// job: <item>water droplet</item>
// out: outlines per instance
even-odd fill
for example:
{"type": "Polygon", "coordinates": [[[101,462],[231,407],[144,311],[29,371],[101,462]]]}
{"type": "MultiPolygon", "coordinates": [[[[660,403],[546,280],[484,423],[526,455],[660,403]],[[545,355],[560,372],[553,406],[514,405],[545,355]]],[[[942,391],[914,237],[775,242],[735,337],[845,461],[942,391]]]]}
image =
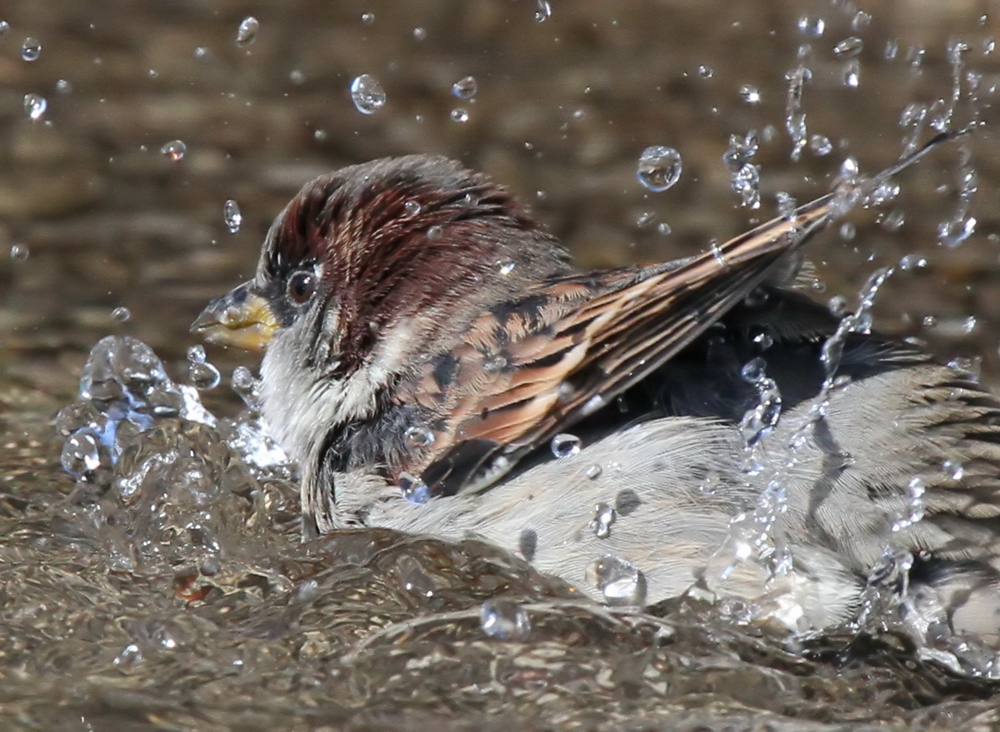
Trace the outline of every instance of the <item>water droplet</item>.
{"type": "Polygon", "coordinates": [[[601,476],[603,472],[603,470],[600,465],[596,464],[592,464],[586,468],[585,473],[586,477],[592,480],[595,480],[601,476]]]}
{"type": "Polygon", "coordinates": [[[797,205],[794,197],[783,191],[776,192],[776,200],[778,215],[788,220],[793,220],[796,214],[795,213],[797,205]]]}
{"type": "Polygon", "coordinates": [[[701,492],[707,495],[712,495],[716,494],[719,488],[723,483],[721,474],[717,471],[711,469],[700,484],[699,488],[701,492]]]}
{"type": "Polygon", "coordinates": [[[470,75],[463,78],[453,84],[451,90],[453,95],[457,98],[465,100],[472,99],[477,94],[478,86],[474,77],[470,75]]]}
{"type": "Polygon", "coordinates": [[[24,61],[31,62],[36,61],[40,56],[42,47],[39,41],[32,37],[28,37],[24,41],[21,48],[21,57],[24,61]]]}
{"type": "Polygon", "coordinates": [[[750,130],[744,136],[730,135],[730,146],[721,158],[731,174],[732,188],[741,195],[743,206],[753,209],[760,208],[759,181],[760,183],[759,166],[749,162],[759,149],[759,139],[755,130],[750,130]]]}
{"type": "Polygon", "coordinates": [[[415,27],[413,31],[413,36],[416,41],[420,42],[426,39],[427,33],[425,29],[421,27],[415,27]]]}
{"type": "Polygon", "coordinates": [[[201,391],[211,390],[217,387],[221,381],[221,375],[218,369],[213,365],[209,363],[191,363],[189,367],[189,377],[191,384],[201,391]]]}
{"type": "Polygon", "coordinates": [[[404,209],[407,215],[414,216],[420,213],[421,209],[421,205],[417,201],[409,200],[404,203],[404,209]]]}
{"type": "Polygon", "coordinates": [[[766,361],[762,358],[755,358],[744,364],[741,370],[741,377],[749,383],[754,384],[758,383],[765,378],[766,361]]]}
{"type": "Polygon", "coordinates": [[[924,256],[916,254],[909,254],[902,257],[899,264],[900,269],[906,271],[919,268],[925,268],[928,264],[928,260],[924,256]]]}
{"type": "Polygon", "coordinates": [[[682,162],[680,154],[673,148],[662,146],[652,146],[645,149],[638,159],[637,178],[642,185],[649,190],[659,192],[669,189],[679,180],[682,170],[682,162]]]}
{"type": "Polygon", "coordinates": [[[835,56],[846,59],[855,57],[860,54],[863,49],[863,42],[861,38],[857,37],[849,37],[837,43],[833,50],[835,56]]]}
{"type": "Polygon", "coordinates": [[[235,41],[238,46],[247,46],[251,44],[255,41],[259,28],[259,22],[257,18],[253,16],[247,16],[239,24],[235,41]]]}
{"type": "Polygon", "coordinates": [[[922,123],[928,114],[928,105],[917,103],[910,103],[905,107],[900,116],[900,126],[905,127],[916,127],[922,123]]]}
{"type": "Polygon", "coordinates": [[[818,156],[824,156],[829,154],[832,152],[833,148],[832,144],[828,137],[820,134],[813,134],[810,139],[809,146],[811,151],[818,156]]]}
{"type": "Polygon", "coordinates": [[[516,262],[509,260],[505,261],[497,262],[498,269],[499,273],[503,276],[507,276],[514,271],[516,267],[516,262]]]}
{"type": "Polygon", "coordinates": [[[745,84],[740,87],[739,91],[740,95],[745,102],[749,104],[758,104],[761,100],[761,96],[759,90],[755,87],[749,84],[745,84]]]}
{"type": "Polygon", "coordinates": [[[835,317],[841,318],[848,314],[848,299],[840,295],[835,295],[829,299],[827,306],[829,310],[835,317]]]}
{"type": "Polygon", "coordinates": [[[919,477],[914,477],[908,484],[906,491],[909,500],[906,508],[902,516],[894,522],[891,528],[893,532],[898,532],[922,520],[925,515],[926,509],[924,497],[926,486],[923,480],[919,477]]]}
{"type": "Polygon", "coordinates": [[[160,152],[174,162],[182,160],[186,153],[186,144],[180,140],[174,140],[165,144],[161,147],[160,152]]]}
{"type": "Polygon", "coordinates": [[[842,77],[844,85],[850,88],[857,88],[860,83],[860,62],[856,59],[852,59],[845,64],[842,77]]]}
{"type": "Polygon", "coordinates": [[[838,232],[841,238],[846,241],[850,241],[854,239],[856,235],[856,226],[852,223],[847,222],[841,225],[838,232]]]}
{"type": "Polygon", "coordinates": [[[611,526],[615,523],[617,516],[616,510],[607,504],[602,502],[595,505],[595,514],[589,525],[596,537],[600,539],[605,539],[609,537],[611,532],[611,526]]]}
{"type": "Polygon", "coordinates": [[[656,227],[657,233],[663,236],[668,236],[672,233],[672,229],[670,225],[666,222],[658,223],[656,227]]]}
{"type": "Polygon", "coordinates": [[[866,202],[869,205],[882,206],[897,198],[900,192],[900,185],[894,181],[889,180],[883,181],[876,186],[874,190],[870,193],[866,202]]]}
{"type": "Polygon", "coordinates": [[[964,476],[964,466],[961,461],[954,459],[947,459],[942,465],[943,471],[947,477],[954,481],[960,481],[964,476]]]}
{"type": "Polygon", "coordinates": [[[242,215],[237,202],[233,199],[229,199],[225,201],[223,209],[224,221],[230,233],[234,234],[238,232],[242,223],[242,215]]]}
{"type": "Polygon", "coordinates": [[[453,122],[460,123],[466,123],[469,119],[469,115],[468,111],[462,108],[454,108],[450,113],[450,118],[453,122]]]}
{"type": "Polygon", "coordinates": [[[426,504],[430,500],[431,496],[429,487],[419,478],[409,473],[404,472],[399,475],[399,484],[404,498],[409,502],[420,505],[426,504]]]}
{"type": "Polygon", "coordinates": [[[28,246],[24,244],[14,244],[10,246],[9,254],[11,259],[21,261],[27,260],[30,254],[30,250],[28,246]]]}
{"type": "Polygon", "coordinates": [[[248,408],[254,411],[258,411],[260,407],[260,381],[254,378],[250,370],[244,366],[240,366],[234,369],[231,379],[231,386],[234,392],[241,398],[248,408]]]}
{"type": "Polygon", "coordinates": [[[408,449],[414,450],[426,447],[432,444],[435,440],[434,433],[425,427],[415,425],[408,427],[404,433],[404,443],[408,449]]]}
{"type": "Polygon", "coordinates": [[[375,21],[375,14],[371,12],[364,12],[361,17],[362,23],[366,25],[372,25],[375,21]]]}
{"type": "Polygon", "coordinates": [[[977,218],[970,216],[969,217],[953,219],[939,224],[938,229],[938,235],[941,243],[950,248],[954,248],[958,246],[974,233],[977,223],[977,218]]]}
{"type": "Polygon", "coordinates": [[[506,640],[523,640],[530,634],[530,621],[527,612],[519,605],[513,602],[501,599],[489,598],[480,607],[480,627],[488,637],[506,640]]]}
{"type": "Polygon", "coordinates": [[[553,455],[557,458],[566,458],[576,456],[581,450],[582,446],[582,442],[580,438],[574,435],[565,433],[559,433],[552,438],[550,445],[553,455]]]}
{"type": "Polygon", "coordinates": [[[741,433],[748,449],[751,449],[769,435],[777,425],[782,409],[782,398],[775,380],[767,377],[764,371],[765,361],[761,358],[757,358],[745,365],[742,374],[744,378],[754,384],[758,393],[758,402],[745,412],[741,421],[741,433]]]}
{"type": "Polygon", "coordinates": [[[305,81],[305,75],[300,69],[294,69],[289,72],[289,79],[293,84],[298,85],[302,85],[305,81]]]}
{"type": "Polygon", "coordinates": [[[443,235],[444,231],[443,227],[439,225],[433,225],[428,228],[426,234],[428,240],[435,241],[441,239],[443,235]]]}
{"type": "Polygon", "coordinates": [[[552,13],[551,6],[548,0],[537,0],[536,11],[534,17],[535,23],[540,23],[544,22],[550,18],[552,13]]]}
{"type": "Polygon", "coordinates": [[[981,377],[982,365],[982,357],[977,356],[975,357],[959,357],[951,360],[947,363],[948,367],[960,372],[967,378],[978,383],[981,377]]]}
{"type": "Polygon", "coordinates": [[[647,583],[644,575],[634,563],[613,555],[606,555],[590,563],[586,570],[587,578],[611,606],[631,606],[644,604],[647,590],[647,583]]]}
{"type": "Polygon", "coordinates": [[[889,231],[897,231],[902,227],[905,222],[905,213],[900,209],[896,209],[887,214],[882,220],[881,223],[884,228],[889,231]]]}
{"type": "Polygon", "coordinates": [[[139,645],[132,643],[124,647],[122,651],[113,659],[113,665],[123,668],[130,668],[142,661],[143,655],[139,645]]]}
{"type": "Polygon", "coordinates": [[[6,21],[0,21],[0,40],[7,35],[11,29],[10,24],[6,21]]]}
{"type": "Polygon", "coordinates": [[[494,374],[499,372],[509,365],[508,359],[502,355],[497,355],[487,360],[483,364],[483,371],[488,374],[494,374]]]}
{"type": "Polygon", "coordinates": [[[83,479],[98,469],[101,465],[101,457],[99,447],[99,439],[87,429],[82,429],[77,431],[66,440],[61,455],[61,465],[66,472],[78,479],[83,479]]]}
{"type": "Polygon", "coordinates": [[[127,307],[121,306],[112,310],[111,315],[112,319],[120,323],[124,323],[129,321],[131,317],[131,312],[127,307]]]}
{"type": "Polygon", "coordinates": [[[195,345],[188,348],[186,353],[187,359],[190,364],[202,364],[206,362],[207,358],[206,352],[204,346],[200,345],[195,345]]]}
{"type": "Polygon", "coordinates": [[[801,16],[797,22],[797,27],[800,33],[807,37],[821,37],[825,31],[825,19],[813,16],[801,16]]]}
{"type": "Polygon", "coordinates": [[[386,102],[386,94],[377,80],[369,74],[362,74],[355,78],[350,85],[350,91],[352,100],[359,111],[364,114],[373,114],[384,106],[386,102]]]}
{"type": "Polygon", "coordinates": [[[655,212],[649,211],[639,213],[636,222],[636,227],[643,228],[648,226],[656,221],[657,215],[655,212]]]}
{"type": "Polygon", "coordinates": [[[43,96],[33,93],[29,93],[24,95],[23,101],[25,112],[32,121],[40,121],[43,117],[47,109],[47,101],[43,96]]]}
{"type": "Polygon", "coordinates": [[[857,159],[851,156],[849,156],[842,162],[840,172],[840,177],[848,181],[850,181],[858,176],[860,168],[857,159]]]}
{"type": "Polygon", "coordinates": [[[64,79],[61,79],[56,82],[55,87],[58,94],[69,94],[72,90],[72,86],[70,82],[64,79]]]}
{"type": "Polygon", "coordinates": [[[318,581],[314,578],[310,578],[301,583],[295,590],[295,596],[298,601],[308,603],[316,599],[321,593],[321,587],[318,581]]]}

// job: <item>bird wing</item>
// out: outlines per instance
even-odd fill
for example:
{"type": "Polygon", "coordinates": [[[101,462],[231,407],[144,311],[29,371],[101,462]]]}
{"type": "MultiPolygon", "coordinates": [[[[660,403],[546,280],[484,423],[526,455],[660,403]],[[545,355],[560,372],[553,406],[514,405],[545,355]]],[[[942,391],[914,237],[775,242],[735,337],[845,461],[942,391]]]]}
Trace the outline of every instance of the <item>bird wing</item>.
{"type": "Polygon", "coordinates": [[[840,188],[692,258],[655,267],[566,276],[548,282],[516,300],[497,305],[473,323],[463,345],[433,360],[426,372],[399,388],[404,400],[421,406],[431,417],[427,422],[434,439],[401,470],[420,475],[435,496],[490,484],[527,454],[606,404],[672,358],[767,279],[781,259],[840,217],[878,184],[919,159],[933,147],[962,132],[945,132],[864,184],[840,188]]]}
{"type": "Polygon", "coordinates": [[[461,346],[440,357],[417,380],[401,387],[402,397],[436,415],[429,422],[434,439],[418,465],[405,466],[406,472],[420,473],[434,495],[452,494],[471,484],[489,482],[526,454],[605,404],[670,359],[760,284],[783,255],[801,245],[836,216],[836,194],[829,194],[797,209],[794,216],[777,218],[691,259],[656,267],[563,277],[545,284],[521,298],[497,306],[474,322],[461,346]]]}

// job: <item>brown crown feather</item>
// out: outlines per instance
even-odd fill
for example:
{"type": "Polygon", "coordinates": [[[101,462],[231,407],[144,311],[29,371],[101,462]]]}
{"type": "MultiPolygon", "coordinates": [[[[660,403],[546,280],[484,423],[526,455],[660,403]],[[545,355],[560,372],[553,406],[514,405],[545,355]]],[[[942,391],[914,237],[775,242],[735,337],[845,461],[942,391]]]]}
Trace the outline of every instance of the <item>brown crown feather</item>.
{"type": "Polygon", "coordinates": [[[281,281],[295,269],[314,263],[320,264],[327,294],[341,309],[341,355],[359,363],[372,347],[375,337],[399,318],[430,311],[464,314],[471,318],[482,314],[488,307],[549,276],[569,271],[568,255],[503,188],[443,157],[407,156],[348,167],[308,183],[279,216],[266,243],[262,264],[266,279],[281,281]]]}

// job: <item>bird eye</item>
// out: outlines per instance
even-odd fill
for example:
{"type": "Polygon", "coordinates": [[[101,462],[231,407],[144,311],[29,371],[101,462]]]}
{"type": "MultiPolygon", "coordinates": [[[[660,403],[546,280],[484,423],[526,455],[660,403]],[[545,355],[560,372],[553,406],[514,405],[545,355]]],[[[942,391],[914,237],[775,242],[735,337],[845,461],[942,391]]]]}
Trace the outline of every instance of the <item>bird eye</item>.
{"type": "Polygon", "coordinates": [[[289,298],[294,302],[298,304],[303,304],[309,300],[314,294],[316,287],[316,278],[314,272],[307,270],[301,270],[292,274],[287,281],[286,291],[289,298]]]}

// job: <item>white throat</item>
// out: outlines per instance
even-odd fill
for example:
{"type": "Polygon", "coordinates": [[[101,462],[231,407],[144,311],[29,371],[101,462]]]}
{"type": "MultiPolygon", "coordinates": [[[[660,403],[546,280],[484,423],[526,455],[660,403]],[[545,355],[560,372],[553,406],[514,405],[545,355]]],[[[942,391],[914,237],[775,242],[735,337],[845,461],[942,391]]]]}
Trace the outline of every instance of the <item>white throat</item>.
{"type": "Polygon", "coordinates": [[[367,363],[346,378],[337,379],[305,365],[308,357],[301,345],[309,340],[293,326],[279,331],[271,341],[261,364],[262,386],[262,412],[275,437],[288,454],[301,464],[316,457],[324,436],[335,427],[372,417],[375,411],[377,395],[403,367],[407,356],[406,349],[412,335],[408,321],[404,321],[393,328],[382,338],[367,363]]]}

